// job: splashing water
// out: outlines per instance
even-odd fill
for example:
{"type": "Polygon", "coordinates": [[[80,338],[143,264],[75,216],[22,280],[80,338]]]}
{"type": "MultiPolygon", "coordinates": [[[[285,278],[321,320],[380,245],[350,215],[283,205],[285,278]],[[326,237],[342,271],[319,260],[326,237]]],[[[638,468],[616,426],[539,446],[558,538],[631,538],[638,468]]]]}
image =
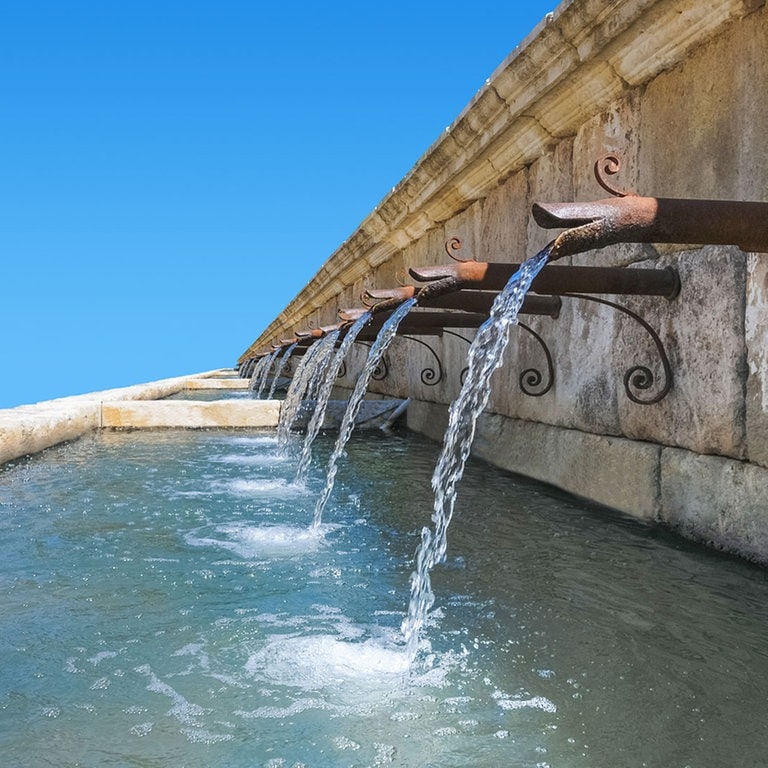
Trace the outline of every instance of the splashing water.
{"type": "Polygon", "coordinates": [[[277,431],[278,445],[281,451],[287,447],[291,429],[301,406],[304,395],[317,368],[324,358],[324,352],[328,347],[330,337],[326,336],[312,344],[305,354],[295,372],[281,409],[280,417],[277,431]]]}
{"type": "Polygon", "coordinates": [[[257,398],[261,398],[265,387],[269,372],[276,358],[279,353],[280,349],[278,348],[271,353],[264,367],[256,389],[256,394],[257,398]]]}
{"type": "Polygon", "coordinates": [[[297,345],[297,342],[295,342],[289,346],[280,360],[272,381],[267,399],[273,399],[277,383],[284,369],[287,362],[297,345]]]}
{"type": "Polygon", "coordinates": [[[326,338],[333,340],[327,341],[318,352],[315,368],[309,382],[306,392],[306,399],[310,401],[309,406],[316,400],[327,370],[334,358],[334,354],[335,346],[340,332],[338,329],[329,333],[326,338]]]}
{"type": "Polygon", "coordinates": [[[332,492],[337,472],[338,461],[353,430],[355,421],[358,414],[371,376],[397,332],[397,328],[402,320],[416,303],[416,299],[409,299],[396,309],[383,325],[369,353],[365,366],[358,379],[348,403],[334,448],[328,466],[326,484],[316,506],[312,525],[313,529],[321,524],[323,512],[332,492]]]}
{"type": "Polygon", "coordinates": [[[316,406],[308,426],[298,467],[295,482],[299,483],[303,480],[311,462],[313,441],[319,432],[322,425],[330,396],[335,382],[347,353],[361,330],[369,321],[372,313],[366,312],[359,318],[355,322],[347,332],[340,346],[328,367],[323,381],[318,393],[316,406]]]}
{"type": "Polygon", "coordinates": [[[434,492],[433,531],[426,527],[422,529],[420,544],[416,554],[416,569],[411,577],[411,590],[408,612],[402,628],[409,657],[413,660],[417,650],[420,631],[434,600],[430,576],[431,568],[444,560],[447,548],[447,530],[454,512],[457,484],[461,479],[474,437],[477,419],[486,406],[490,395],[489,381],[492,374],[502,363],[508,340],[509,326],[516,323],[518,314],[531,283],[548,259],[551,246],[547,247],[523,263],[494,301],[489,318],[480,328],[470,347],[468,358],[468,373],[459,395],[450,406],[448,427],[445,433],[441,453],[432,478],[432,487],[434,492]]]}
{"type": "Polygon", "coordinates": [[[249,382],[249,390],[254,391],[256,390],[263,373],[269,361],[269,355],[265,355],[259,359],[254,363],[249,382]]]}

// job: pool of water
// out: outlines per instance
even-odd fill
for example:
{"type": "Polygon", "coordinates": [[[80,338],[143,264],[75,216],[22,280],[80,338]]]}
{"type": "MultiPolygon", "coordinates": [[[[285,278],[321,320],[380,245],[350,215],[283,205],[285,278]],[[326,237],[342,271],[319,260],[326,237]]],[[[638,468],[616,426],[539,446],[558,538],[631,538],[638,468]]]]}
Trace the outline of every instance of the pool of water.
{"type": "MultiPolygon", "coordinates": [[[[207,389],[186,389],[168,396],[164,400],[182,400],[211,401],[229,399],[257,399],[255,392],[249,390],[207,389]]],[[[284,392],[280,397],[274,399],[279,399],[284,396],[284,392]]]]}
{"type": "Polygon", "coordinates": [[[448,560],[432,574],[437,601],[414,667],[407,670],[400,635],[415,547],[432,510],[430,479],[439,447],[414,435],[358,435],[350,442],[320,531],[308,530],[332,440],[320,437],[307,484],[294,485],[295,455],[279,456],[274,438],[237,432],[167,432],[102,433],[0,468],[0,749],[3,766],[266,766],[372,766],[707,767],[764,765],[768,736],[766,717],[768,665],[768,581],[766,572],[475,461],[468,464],[449,536],[448,560]]]}

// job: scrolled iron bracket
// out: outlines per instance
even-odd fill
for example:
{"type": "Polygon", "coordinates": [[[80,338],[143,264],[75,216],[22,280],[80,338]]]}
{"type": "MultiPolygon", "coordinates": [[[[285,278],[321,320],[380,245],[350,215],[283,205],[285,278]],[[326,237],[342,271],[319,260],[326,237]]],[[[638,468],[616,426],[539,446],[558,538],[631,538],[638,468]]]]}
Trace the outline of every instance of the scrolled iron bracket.
{"type": "Polygon", "coordinates": [[[533,367],[523,370],[519,377],[519,385],[523,393],[531,397],[540,397],[549,392],[554,383],[554,367],[551,352],[541,336],[526,324],[518,322],[517,325],[535,339],[543,350],[546,359],[547,371],[547,379],[545,380],[541,371],[533,367]]]}
{"type": "MultiPolygon", "coordinates": [[[[549,392],[554,384],[554,366],[551,352],[541,336],[526,324],[518,322],[518,326],[532,336],[538,343],[544,352],[547,368],[547,376],[546,381],[540,370],[532,367],[522,371],[518,379],[520,388],[525,395],[532,397],[539,397],[549,392]]],[[[472,341],[457,333],[444,328],[443,333],[460,339],[469,345],[472,341]]],[[[464,366],[460,374],[460,382],[463,386],[469,368],[464,366]]]]}
{"type": "Polygon", "coordinates": [[[425,386],[435,386],[443,380],[444,376],[444,371],[440,360],[437,354],[431,346],[417,337],[404,334],[397,337],[408,339],[417,343],[426,348],[434,358],[436,362],[437,369],[428,366],[423,369],[420,374],[420,379],[425,386]]]}
{"type": "Polygon", "coordinates": [[[452,260],[460,263],[464,263],[477,260],[474,256],[466,259],[458,257],[455,253],[461,249],[463,245],[461,239],[457,237],[453,237],[446,241],[444,245],[445,252],[452,260]]]}
{"type": "Polygon", "coordinates": [[[673,375],[672,368],[663,343],[657,333],[648,322],[636,313],[623,306],[609,300],[586,294],[563,294],[568,297],[582,299],[610,307],[634,319],[649,335],[657,351],[662,367],[664,376],[663,385],[656,395],[649,398],[643,398],[636,394],[633,389],[641,393],[651,389],[656,382],[655,376],[649,367],[644,365],[635,365],[628,369],[623,376],[623,382],[626,395],[633,402],[640,405],[651,405],[661,402],[671,390],[673,385],[673,375]]]}
{"type": "Polygon", "coordinates": [[[594,165],[594,171],[595,179],[601,187],[615,197],[633,197],[638,196],[636,192],[615,187],[610,184],[607,179],[608,176],[613,176],[619,173],[622,163],[621,157],[616,154],[610,153],[598,158],[594,165]]]}

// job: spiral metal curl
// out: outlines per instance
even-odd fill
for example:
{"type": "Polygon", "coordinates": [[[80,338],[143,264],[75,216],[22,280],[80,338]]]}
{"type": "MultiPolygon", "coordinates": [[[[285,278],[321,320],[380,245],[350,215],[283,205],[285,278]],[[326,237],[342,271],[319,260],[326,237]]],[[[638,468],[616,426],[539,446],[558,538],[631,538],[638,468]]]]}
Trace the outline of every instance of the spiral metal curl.
{"type": "Polygon", "coordinates": [[[634,196],[636,193],[615,187],[608,182],[607,177],[616,175],[620,171],[622,164],[621,158],[615,154],[610,153],[601,157],[595,162],[594,169],[594,174],[597,181],[600,186],[612,195],[619,197],[634,196]]]}
{"type": "Polygon", "coordinates": [[[461,239],[457,237],[453,237],[446,241],[444,248],[449,258],[460,263],[464,263],[468,261],[476,261],[476,258],[463,259],[454,254],[462,248],[462,243],[461,239]]]}
{"type": "Polygon", "coordinates": [[[625,307],[608,300],[594,296],[582,294],[564,294],[571,297],[583,299],[611,307],[630,317],[643,327],[649,335],[657,351],[663,371],[663,383],[656,395],[644,398],[639,395],[653,388],[658,383],[651,369],[644,365],[636,365],[627,370],[622,378],[626,395],[633,402],[640,405],[651,405],[662,401],[671,390],[673,385],[673,372],[663,344],[658,334],[641,316],[625,307]]]}
{"type": "Polygon", "coordinates": [[[552,357],[549,349],[541,336],[526,324],[518,322],[518,326],[532,336],[539,344],[544,352],[547,366],[547,376],[546,381],[540,370],[535,368],[528,368],[522,371],[519,377],[519,385],[524,394],[533,397],[540,397],[549,392],[554,383],[554,369],[552,357]]]}
{"type": "Polygon", "coordinates": [[[444,371],[440,359],[432,347],[417,337],[406,335],[400,337],[416,342],[426,348],[434,358],[436,362],[437,369],[428,366],[423,369],[420,374],[420,379],[425,386],[435,386],[443,380],[444,376],[444,371]]]}

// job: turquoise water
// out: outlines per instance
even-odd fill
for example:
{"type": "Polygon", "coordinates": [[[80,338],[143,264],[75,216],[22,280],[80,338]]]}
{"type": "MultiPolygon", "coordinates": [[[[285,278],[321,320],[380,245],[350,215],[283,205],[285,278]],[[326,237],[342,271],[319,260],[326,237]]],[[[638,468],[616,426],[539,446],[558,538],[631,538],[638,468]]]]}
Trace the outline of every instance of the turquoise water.
{"type": "Polygon", "coordinates": [[[471,460],[460,485],[446,562],[431,575],[436,601],[415,666],[407,673],[399,628],[405,613],[414,552],[433,505],[429,483],[439,447],[414,435],[353,435],[320,531],[308,531],[332,438],[319,436],[306,486],[292,486],[296,457],[280,458],[273,438],[237,432],[103,433],[0,468],[0,751],[3,766],[267,766],[522,766],[595,768],[601,766],[763,766],[768,742],[766,675],[768,671],[768,578],[764,571],[691,545],[661,532],[471,460]]]}
{"type": "MultiPolygon", "coordinates": [[[[165,400],[186,400],[209,401],[228,399],[258,399],[255,392],[248,390],[219,390],[197,389],[188,389],[168,396],[165,400]]],[[[278,392],[279,397],[275,397],[276,400],[285,395],[278,392]]]]}

